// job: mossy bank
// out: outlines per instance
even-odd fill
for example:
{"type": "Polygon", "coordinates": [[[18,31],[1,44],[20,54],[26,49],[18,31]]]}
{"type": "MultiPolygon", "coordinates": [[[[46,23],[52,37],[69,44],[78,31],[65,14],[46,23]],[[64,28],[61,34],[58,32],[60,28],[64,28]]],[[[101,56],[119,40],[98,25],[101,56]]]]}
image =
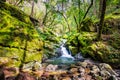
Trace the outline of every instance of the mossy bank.
{"type": "MultiPolygon", "coordinates": [[[[109,63],[113,65],[116,64],[118,66],[120,66],[120,38],[119,33],[120,35],[120,30],[119,26],[120,27],[119,23],[120,17],[117,15],[117,17],[115,17],[116,15],[112,14],[111,13],[109,17],[109,15],[106,16],[104,25],[102,35],[102,39],[101,41],[97,41],[96,36],[97,38],[97,31],[94,31],[86,30],[79,33],[74,34],[68,38],[68,42],[67,43],[72,51],[73,55],[79,52],[80,52],[86,57],[90,57],[95,60],[103,62],[109,63]]],[[[92,22],[92,23],[95,29],[96,28],[98,27],[96,25],[100,22],[92,22]]],[[[85,26],[84,25],[83,23],[83,26],[87,29],[89,29],[86,27],[90,27],[92,26],[88,26],[86,22],[85,26]]]]}
{"type": "Polygon", "coordinates": [[[0,58],[5,57],[7,57],[13,59],[17,59],[13,61],[19,66],[20,62],[24,59],[26,60],[23,62],[27,62],[35,60],[37,61],[41,61],[43,52],[43,44],[41,40],[40,36],[37,32],[29,16],[22,11],[15,7],[11,5],[0,1],[0,58]]]}

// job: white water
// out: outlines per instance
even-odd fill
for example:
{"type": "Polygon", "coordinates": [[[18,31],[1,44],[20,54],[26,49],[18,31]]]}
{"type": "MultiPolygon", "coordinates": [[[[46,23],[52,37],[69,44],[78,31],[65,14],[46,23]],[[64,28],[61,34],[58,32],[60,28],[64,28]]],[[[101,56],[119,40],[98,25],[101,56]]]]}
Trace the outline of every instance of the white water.
{"type": "Polygon", "coordinates": [[[71,56],[71,52],[70,54],[67,49],[66,50],[66,46],[65,48],[64,45],[66,41],[63,41],[63,44],[60,46],[62,54],[61,57],[63,57],[70,58],[74,60],[74,57],[71,56]]]}

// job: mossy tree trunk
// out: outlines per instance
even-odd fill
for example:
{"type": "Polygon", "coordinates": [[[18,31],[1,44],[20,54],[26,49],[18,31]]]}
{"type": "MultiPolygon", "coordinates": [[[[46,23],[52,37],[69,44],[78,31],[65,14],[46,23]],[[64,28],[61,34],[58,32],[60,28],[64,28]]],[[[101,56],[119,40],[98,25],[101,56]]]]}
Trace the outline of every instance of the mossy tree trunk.
{"type": "Polygon", "coordinates": [[[102,31],[103,27],[104,19],[106,8],[106,0],[101,0],[100,0],[100,4],[101,2],[102,1],[102,6],[100,6],[101,8],[99,9],[101,9],[100,13],[100,17],[99,28],[97,39],[100,40],[101,40],[102,31]]]}

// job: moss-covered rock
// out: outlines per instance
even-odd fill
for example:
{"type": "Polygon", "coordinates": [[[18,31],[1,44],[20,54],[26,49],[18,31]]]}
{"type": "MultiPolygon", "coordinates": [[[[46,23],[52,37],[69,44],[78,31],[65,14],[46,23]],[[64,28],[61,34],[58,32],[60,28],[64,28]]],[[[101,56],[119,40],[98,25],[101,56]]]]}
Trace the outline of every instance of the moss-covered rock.
{"type": "Polygon", "coordinates": [[[31,23],[29,15],[25,14],[24,12],[17,8],[11,5],[0,1],[0,10],[1,10],[10,15],[14,17],[20,21],[24,22],[25,23],[32,24],[32,21],[31,23]]]}
{"type": "Polygon", "coordinates": [[[18,62],[20,62],[23,58],[23,54],[26,53],[25,62],[28,61],[32,61],[34,60],[41,61],[42,55],[43,51],[42,53],[43,47],[43,43],[40,38],[39,35],[34,27],[34,26],[31,21],[29,16],[25,14],[25,13],[18,9],[13,6],[10,5],[6,3],[4,3],[0,1],[0,57],[3,57],[18,58],[18,62]]]}
{"type": "MultiPolygon", "coordinates": [[[[46,27],[47,28],[43,28],[45,29],[41,31],[39,30],[38,29],[38,34],[39,32],[42,37],[42,39],[44,43],[43,48],[44,46],[44,55],[46,55],[42,57],[45,58],[45,57],[50,58],[55,56],[56,55],[55,52],[58,47],[59,47],[60,37],[58,37],[56,33],[51,29],[46,27]]],[[[43,60],[44,60],[45,59],[43,59],[43,60]]]]}
{"type": "MultiPolygon", "coordinates": [[[[104,25],[102,33],[105,34],[109,35],[107,34],[113,34],[116,30],[120,30],[120,14],[116,15],[114,14],[110,14],[106,16],[105,15],[104,25]]],[[[94,22],[96,28],[96,30],[99,25],[99,20],[98,20],[94,22]]]]}
{"type": "Polygon", "coordinates": [[[80,32],[82,33],[78,33],[71,36],[68,41],[67,44],[71,46],[69,47],[72,51],[73,55],[79,52],[80,52],[82,53],[84,57],[90,57],[95,60],[103,62],[112,63],[113,65],[113,63],[117,64],[120,63],[119,60],[120,62],[120,56],[119,45],[118,43],[120,42],[119,40],[120,38],[118,34],[120,33],[115,33],[112,35],[111,36],[108,41],[96,41],[96,36],[98,35],[94,32],[80,32]],[[79,51],[78,50],[79,47],[79,51]]]}
{"type": "Polygon", "coordinates": [[[120,63],[119,60],[120,62],[120,52],[112,47],[112,46],[104,44],[104,42],[96,42],[92,44],[91,45],[86,47],[82,49],[81,48],[82,53],[85,53],[90,55],[93,59],[104,62],[111,63],[120,63]]]}
{"type": "Polygon", "coordinates": [[[79,50],[80,50],[85,47],[89,45],[93,42],[93,39],[94,41],[96,37],[96,33],[92,32],[80,32],[82,33],[77,33],[72,35],[68,38],[67,45],[71,46],[69,47],[72,51],[73,54],[75,54],[79,52],[78,49],[79,46],[79,50]]]}

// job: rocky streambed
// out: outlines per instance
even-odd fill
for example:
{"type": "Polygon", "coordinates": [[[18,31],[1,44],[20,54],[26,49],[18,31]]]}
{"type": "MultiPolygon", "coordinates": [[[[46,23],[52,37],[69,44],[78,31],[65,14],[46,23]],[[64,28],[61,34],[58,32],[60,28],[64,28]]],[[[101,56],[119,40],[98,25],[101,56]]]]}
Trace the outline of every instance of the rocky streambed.
{"type": "Polygon", "coordinates": [[[23,71],[18,72],[17,69],[11,68],[6,68],[2,69],[5,77],[4,78],[6,79],[3,79],[2,73],[0,73],[0,80],[116,80],[120,80],[120,70],[118,69],[116,70],[112,69],[112,68],[109,64],[103,63],[101,63],[95,62],[89,59],[87,59],[82,62],[79,61],[73,64],[65,65],[67,64],[56,65],[45,63],[40,64],[40,67],[37,66],[39,65],[36,65],[28,69],[23,69],[23,71]]]}
{"type": "Polygon", "coordinates": [[[50,65],[46,66],[45,71],[44,70],[42,77],[41,75],[40,80],[120,80],[120,74],[118,69],[116,73],[109,64],[103,63],[98,63],[91,61],[93,60],[88,59],[83,62],[79,62],[79,60],[77,63],[68,65],[56,65],[48,64],[50,65]]]}

